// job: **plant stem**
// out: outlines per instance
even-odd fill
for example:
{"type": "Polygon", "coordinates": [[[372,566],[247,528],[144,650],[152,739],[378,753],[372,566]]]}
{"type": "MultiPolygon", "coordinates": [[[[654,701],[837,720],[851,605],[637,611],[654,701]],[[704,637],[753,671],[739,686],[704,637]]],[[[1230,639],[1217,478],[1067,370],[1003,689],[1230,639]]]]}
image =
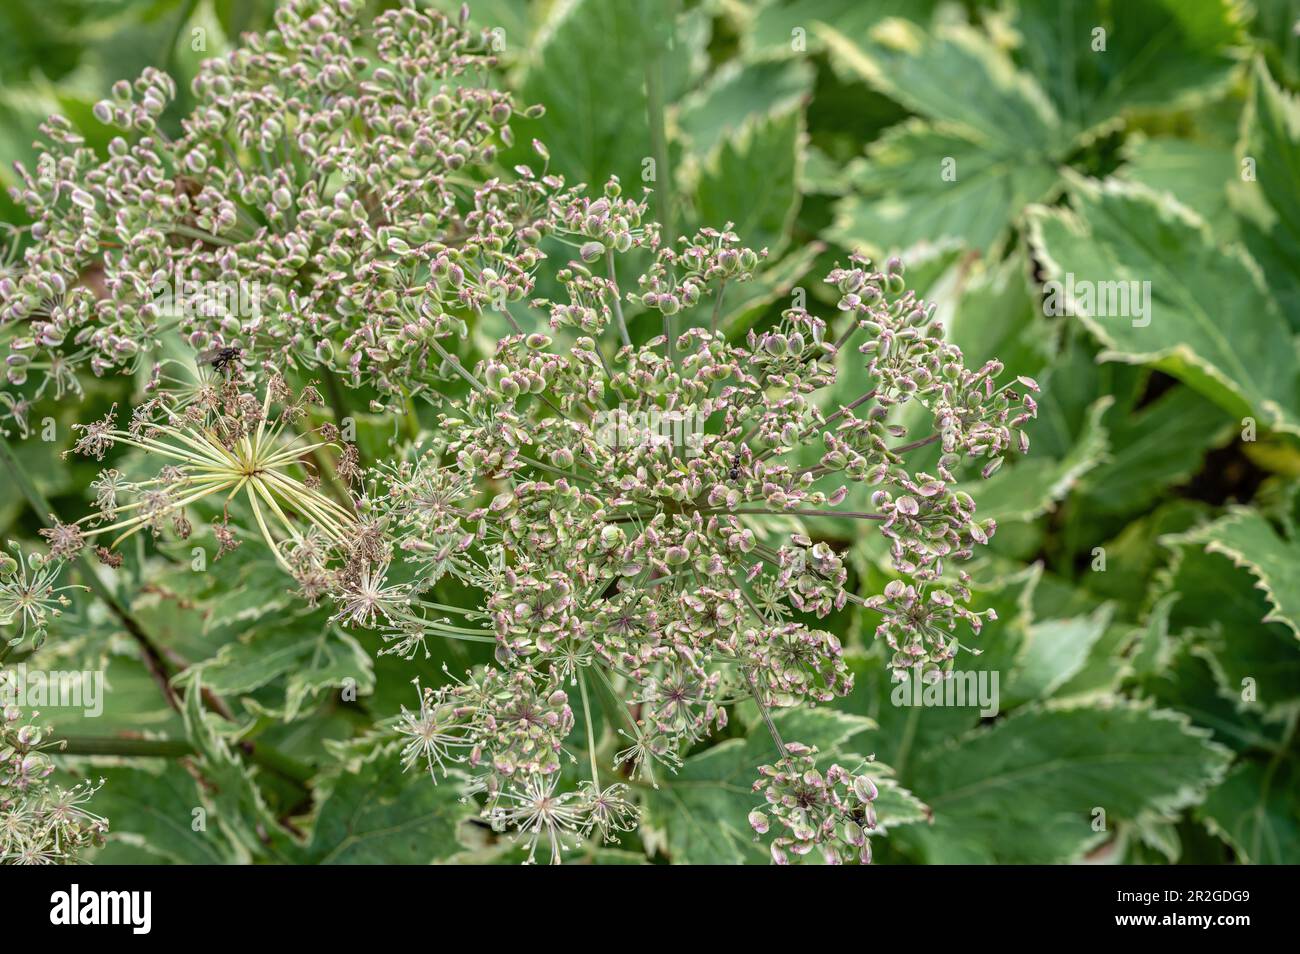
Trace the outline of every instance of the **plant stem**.
{"type": "MultiPolygon", "coordinates": [[[[80,574],[89,590],[102,601],[140,646],[146,667],[171,706],[178,708],[178,701],[169,681],[168,668],[162,656],[149,640],[140,626],[127,612],[114,593],[99,576],[92,561],[83,553],[77,559],[80,574]]],[[[24,469],[4,436],[0,434],[0,454],[16,485],[40,521],[48,527],[53,515],[52,507],[24,469]]]]}
{"type": "Polygon", "coordinates": [[[664,245],[671,247],[675,239],[674,222],[674,194],[665,129],[665,106],[663,88],[663,46],[656,43],[646,60],[645,75],[649,129],[655,168],[655,190],[658,216],[662,230],[664,245]]]}
{"type": "Polygon", "coordinates": [[[598,768],[596,754],[596,745],[593,721],[589,704],[586,683],[585,672],[581,671],[578,673],[580,690],[586,728],[589,760],[593,784],[596,790],[600,789],[598,768]]]}
{"type": "MultiPolygon", "coordinates": [[[[645,63],[645,82],[648,120],[652,151],[655,165],[655,192],[658,216],[661,225],[664,246],[671,248],[675,239],[673,179],[670,167],[665,125],[665,100],[663,86],[663,72],[664,46],[657,37],[650,40],[653,46],[648,52],[645,63]]],[[[666,312],[663,316],[663,332],[667,340],[666,351],[669,363],[674,363],[674,345],[670,317],[666,312]]],[[[675,14],[675,2],[668,5],[668,31],[671,39],[675,14]]]]}
{"type": "Polygon", "coordinates": [[[623,312],[621,301],[621,291],[617,280],[613,249],[607,249],[606,254],[608,280],[613,284],[613,309],[621,339],[625,347],[631,347],[630,339],[623,312]]]}
{"type": "Polygon", "coordinates": [[[147,739],[85,736],[66,736],[53,739],[59,752],[66,755],[109,755],[143,757],[177,758],[195,754],[195,749],[188,741],[181,739],[147,739]]]}
{"type": "MultiPolygon", "coordinates": [[[[178,758],[199,754],[194,746],[185,739],[162,738],[146,739],[109,736],[56,736],[53,740],[60,754],[85,756],[102,755],[133,757],[178,758]]],[[[313,770],[308,766],[272,748],[250,742],[239,744],[239,748],[247,754],[251,762],[299,785],[304,785],[313,777],[313,770]]]]}

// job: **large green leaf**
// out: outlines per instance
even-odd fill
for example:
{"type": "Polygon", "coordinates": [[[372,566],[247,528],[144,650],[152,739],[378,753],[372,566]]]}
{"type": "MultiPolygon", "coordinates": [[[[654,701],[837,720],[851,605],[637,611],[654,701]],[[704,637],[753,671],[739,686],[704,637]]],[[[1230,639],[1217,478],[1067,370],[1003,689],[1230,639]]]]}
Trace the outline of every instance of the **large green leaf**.
{"type": "Polygon", "coordinates": [[[852,176],[857,191],[837,204],[835,222],[826,236],[849,247],[861,247],[877,253],[906,248],[924,240],[957,239],[976,249],[985,249],[1005,238],[1009,226],[1027,204],[1048,198],[1059,176],[1049,159],[1018,154],[1010,144],[1005,148],[911,120],[889,131],[870,147],[866,164],[852,176]]]}
{"type": "Polygon", "coordinates": [[[1300,853],[1300,785],[1294,760],[1274,761],[1266,766],[1251,762],[1239,764],[1210,795],[1196,813],[1210,829],[1230,844],[1243,862],[1262,864],[1294,864],[1300,853]]]}
{"type": "Polygon", "coordinates": [[[1162,657],[1158,669],[1141,674],[1137,684],[1141,692],[1160,706],[1178,710],[1191,718],[1195,723],[1212,731],[1215,740],[1240,752],[1256,749],[1275,750],[1284,731],[1280,725],[1266,723],[1261,714],[1242,705],[1238,694],[1229,694],[1216,674],[1217,665],[1208,650],[1185,639],[1170,647],[1168,654],[1162,657]]]}
{"type": "Polygon", "coordinates": [[[927,119],[944,125],[974,141],[986,143],[1005,155],[1027,160],[1032,154],[1058,152],[1064,145],[1057,112],[1034,79],[1016,70],[1014,63],[988,36],[964,24],[944,23],[929,32],[906,20],[894,19],[879,24],[867,34],[852,38],[828,26],[821,29],[833,56],[874,87],[927,119]]]}
{"type": "Polygon", "coordinates": [[[946,746],[928,751],[911,776],[911,788],[934,809],[934,825],[904,829],[901,833],[929,863],[1060,863],[1075,859],[1101,837],[1093,827],[1095,809],[1105,810],[1108,828],[1148,812],[1169,813],[1201,801],[1207,788],[1221,778],[1230,754],[1177,714],[1117,702],[1114,706],[1028,708],[986,729],[977,730],[946,746]]]}
{"type": "Polygon", "coordinates": [[[521,145],[507,157],[516,161],[536,161],[525,147],[532,137],[544,142],[550,154],[552,170],[564,175],[570,183],[585,182],[594,186],[617,174],[629,188],[641,182],[643,160],[653,155],[647,113],[646,73],[658,59],[669,98],[686,85],[699,67],[698,59],[707,38],[700,30],[701,17],[689,14],[680,23],[675,45],[669,50],[669,35],[673,22],[669,0],[633,0],[613,4],[603,0],[569,0],[559,5],[542,28],[516,96],[522,104],[544,104],[547,114],[538,120],[518,119],[514,128],[521,145]]]}
{"type": "Polygon", "coordinates": [[[1039,79],[1072,132],[1081,133],[1133,109],[1165,108],[1196,101],[1226,87],[1234,61],[1230,53],[1239,31],[1229,0],[1202,0],[1193,4],[1180,0],[1070,0],[1016,0],[1018,15],[1013,23],[1023,39],[1017,50],[1019,60],[1039,79]]]}
{"type": "Polygon", "coordinates": [[[206,824],[211,829],[214,825],[230,844],[233,857],[245,863],[258,858],[284,863],[292,860],[299,850],[296,842],[280,825],[267,803],[253,771],[237,754],[232,742],[233,728],[218,716],[206,710],[201,679],[196,679],[191,683],[182,712],[187,736],[196,749],[196,765],[205,782],[200,788],[201,804],[207,813],[206,824]]]}
{"type": "Polygon", "coordinates": [[[380,747],[354,764],[342,766],[318,782],[317,795],[320,805],[302,861],[317,864],[425,864],[446,860],[464,848],[457,836],[460,824],[474,813],[473,803],[463,799],[455,778],[446,778],[436,784],[424,773],[403,773],[394,744],[380,747]]]}
{"type": "Polygon", "coordinates": [[[125,766],[112,766],[95,769],[106,781],[93,800],[92,810],[108,818],[110,823],[110,840],[142,847],[159,859],[179,864],[220,864],[239,860],[217,828],[207,829],[206,822],[198,825],[194,809],[202,809],[203,803],[195,779],[179,762],[169,760],[161,763],[161,769],[125,766]]]}
{"type": "Polygon", "coordinates": [[[700,224],[720,228],[730,221],[743,244],[757,249],[767,248],[774,257],[787,245],[799,203],[799,187],[804,132],[801,109],[789,109],[782,114],[758,117],[746,123],[732,140],[723,140],[704,163],[696,193],[696,209],[700,224]]]}
{"type": "Polygon", "coordinates": [[[1279,623],[1300,637],[1300,544],[1283,538],[1257,510],[1245,507],[1234,507],[1225,517],[1170,541],[1185,544],[1202,544],[1208,552],[1222,554],[1252,575],[1271,608],[1257,623],[1279,623]]]}
{"type": "Polygon", "coordinates": [[[808,63],[801,60],[748,63],[730,59],[724,63],[699,90],[688,95],[681,102],[677,116],[678,126],[690,142],[692,150],[697,157],[708,156],[721,141],[734,135],[746,122],[763,117],[786,112],[804,102],[811,92],[815,72],[808,63]]]}
{"type": "Polygon", "coordinates": [[[1070,311],[1107,347],[1102,358],[1137,363],[1151,363],[1179,378],[1235,414],[1254,414],[1269,427],[1300,434],[1300,419],[1297,415],[1297,362],[1290,330],[1251,263],[1237,250],[1219,248],[1203,223],[1185,208],[1138,185],[1112,180],[1099,182],[1068,176],[1072,208],[1031,210],[1031,241],[1049,279],[1062,283],[1055,299],[1059,308],[1070,311]]]}
{"type": "Polygon", "coordinates": [[[828,24],[849,37],[864,34],[880,21],[892,17],[905,17],[921,23],[927,22],[936,4],[936,0],[772,0],[758,5],[758,9],[742,34],[742,45],[747,54],[768,57],[796,56],[820,47],[822,41],[816,28],[818,24],[828,24]]]}
{"type": "Polygon", "coordinates": [[[1027,637],[1004,695],[1003,705],[1009,707],[1025,701],[1049,698],[1085,666],[1092,648],[1101,639],[1110,623],[1113,609],[1105,607],[1088,616],[1038,621],[1027,628],[1027,637]]]}
{"type": "Polygon", "coordinates": [[[1234,195],[1243,211],[1242,233],[1247,246],[1262,268],[1277,299],[1293,330],[1300,330],[1300,188],[1300,105],[1295,96],[1279,88],[1261,61],[1255,65],[1253,92],[1246,119],[1242,162],[1254,170],[1255,180],[1238,183],[1234,195]]]}
{"type": "Polygon", "coordinates": [[[276,712],[284,720],[295,719],[305,702],[328,689],[345,687],[354,690],[358,697],[371,694],[375,684],[373,660],[352,635],[329,623],[325,613],[318,612],[292,618],[285,618],[272,625],[256,628],[238,640],[226,645],[213,657],[188,669],[179,678],[180,684],[188,684],[200,677],[210,690],[222,695],[237,695],[252,692],[284,677],[283,705],[276,712]]]}
{"type": "MultiPolygon", "coordinates": [[[[1171,612],[1171,627],[1203,630],[1202,642],[1220,683],[1244,706],[1275,716],[1292,708],[1300,691],[1300,647],[1293,628],[1279,620],[1279,613],[1248,564],[1225,552],[1225,545],[1214,539],[1216,525],[1161,540],[1179,551],[1166,581],[1167,591],[1179,594],[1171,612]]],[[[1225,519],[1229,536],[1235,523],[1232,516],[1225,519]]]]}
{"type": "Polygon", "coordinates": [[[1108,458],[1083,478],[1083,491],[1090,509],[1131,514],[1145,509],[1162,495],[1169,486],[1184,483],[1201,468],[1205,453],[1212,447],[1224,443],[1233,432],[1233,421],[1224,411],[1194,391],[1182,386],[1173,388],[1155,400],[1134,410],[1132,402],[1116,405],[1103,418],[1109,442],[1108,458]]]}
{"type": "Polygon", "coordinates": [[[1126,150],[1127,163],[1122,172],[1124,177],[1143,184],[1157,192],[1168,192],[1210,224],[1219,240],[1226,241],[1235,237],[1236,225],[1229,203],[1229,185],[1237,176],[1237,163],[1230,146],[1217,143],[1162,137],[1158,138],[1136,137],[1128,142],[1126,150]]]}
{"type": "Polygon", "coordinates": [[[1031,77],[1017,71],[1008,57],[986,35],[961,24],[945,24],[928,33],[902,19],[879,24],[870,34],[851,37],[829,27],[820,28],[836,61],[888,96],[925,117],[932,125],[913,120],[896,128],[873,145],[859,181],[861,193],[841,201],[830,237],[849,245],[863,245],[874,250],[904,248],[920,240],[955,237],[982,251],[1001,242],[1026,204],[1049,197],[1058,179],[1056,168],[1066,144],[1055,109],[1031,77]]]}

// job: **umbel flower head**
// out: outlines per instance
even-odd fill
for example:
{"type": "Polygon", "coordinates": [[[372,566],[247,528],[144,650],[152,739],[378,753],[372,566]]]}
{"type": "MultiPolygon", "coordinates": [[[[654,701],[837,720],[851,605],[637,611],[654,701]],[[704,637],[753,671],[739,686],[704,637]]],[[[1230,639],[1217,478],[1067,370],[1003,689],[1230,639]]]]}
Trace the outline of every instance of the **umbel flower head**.
{"type": "Polygon", "coordinates": [[[10,383],[57,378],[64,387],[78,367],[100,374],[144,367],[164,340],[179,335],[197,350],[233,346],[267,368],[327,367],[386,392],[398,391],[427,358],[426,324],[457,329],[492,300],[518,301],[528,293],[547,207],[535,178],[493,178],[498,152],[511,142],[509,96],[486,83],[496,62],[488,35],[473,35],[441,12],[411,4],[367,15],[362,0],[291,0],[276,7],[274,28],[226,56],[205,61],[191,88],[195,106],[177,135],[166,135],[158,124],[177,93],[172,78],[154,68],[115,86],[93,113],[117,132],[102,157],[57,115],[42,126],[41,152],[33,168],[19,167],[14,197],[34,223],[18,235],[27,243],[19,259],[0,268],[0,327],[8,328],[5,369],[10,383]],[[417,288],[429,319],[409,318],[411,288],[417,288]]]}
{"type": "MultiPolygon", "coordinates": [[[[905,288],[899,261],[877,270],[857,256],[827,277],[842,292],[835,326],[803,309],[789,309],[776,326],[735,341],[705,326],[726,283],[747,281],[763,259],[729,231],[703,230],[668,246],[613,181],[575,216],[566,198],[552,234],[567,237],[579,255],[555,273],[564,298],[531,302],[550,318],[548,329],[505,336],[490,357],[468,368],[437,337],[447,375],[469,385],[466,399],[429,398],[443,407],[436,434],[401,461],[372,471],[358,509],[393,543],[410,598],[381,614],[393,650],[410,655],[432,636],[494,642],[497,665],[440,690],[427,690],[418,718],[407,714],[408,764],[468,766],[495,824],[516,823],[557,857],[589,821],[577,792],[558,788],[575,684],[586,708],[589,682],[617,701],[621,744],[587,743],[607,759],[606,775],[629,771],[657,784],[656,769],[675,770],[689,747],[727,724],[731,704],[751,698],[761,711],[832,700],[853,688],[838,637],[805,622],[855,604],[880,614],[878,637],[891,647],[893,669],[939,672],[952,667],[963,622],[977,631],[984,618],[968,609],[967,576],[949,577],[949,563],[966,559],[997,530],[961,487],[962,475],[989,476],[1006,454],[1026,449],[1022,427],[1035,413],[1032,380],[996,386],[998,362],[969,370],[928,307],[905,288]],[[798,526],[808,517],[842,516],[884,536],[900,579],[868,599],[855,593],[842,555],[798,526]],[[479,607],[457,610],[424,596],[445,575],[484,591],[479,607]],[[849,360],[857,360],[866,384],[857,399],[829,407],[825,395],[849,360]],[[618,261],[639,253],[651,262],[627,290],[618,280],[618,261]],[[631,336],[653,307],[670,330],[633,345],[631,336]],[[842,506],[851,496],[871,503],[867,512],[842,506]],[[924,471],[908,462],[918,452],[931,455],[924,471]],[[654,434],[626,422],[660,421],[654,434]],[[600,257],[607,265],[600,276],[586,264],[600,257]]],[[[847,847],[868,860],[863,821],[872,813],[839,791],[854,780],[840,767],[818,776],[804,747],[788,744],[768,786],[804,785],[824,799],[787,815],[772,857],[797,861],[815,844],[836,861],[847,847]]],[[[593,758],[586,791],[602,791],[601,768],[593,758]]]]}
{"type": "Polygon", "coordinates": [[[104,780],[94,783],[84,781],[67,788],[48,781],[55,768],[47,752],[53,745],[47,728],[36,722],[37,713],[23,710],[13,699],[17,678],[11,670],[0,670],[0,779],[0,864],[60,864],[77,862],[83,849],[104,844],[109,822],[90,810],[87,805],[104,780]]]}
{"type": "MultiPolygon", "coordinates": [[[[727,223],[669,237],[616,178],[591,191],[552,172],[544,143],[532,147],[543,168],[500,168],[516,106],[491,84],[491,42],[413,1],[367,17],[355,0],[293,0],[276,11],[275,29],[202,68],[180,137],[159,135],[156,126],[175,90],[156,70],[117,86],[95,113],[121,131],[101,159],[61,120],[46,124],[46,150],[15,193],[34,220],[20,260],[0,278],[0,323],[8,330],[10,382],[149,366],[167,338],[241,355],[239,372],[197,389],[156,374],[156,392],[125,428],[112,416],[80,430],[77,451],[99,458],[121,443],[168,459],[156,477],[140,482],[106,469],[94,486],[99,512],[46,534],[59,556],[93,543],[110,563],[119,539],[142,530],[188,534],[187,508],[217,504],[213,531],[225,550],[250,522],[310,600],[332,599],[337,623],[381,630],[390,651],[410,657],[436,637],[491,645],[494,662],[420,694],[420,707],[399,717],[404,765],[466,774],[488,820],[556,860],[577,840],[629,831],[637,811],[633,782],[655,784],[746,704],[771,729],[780,759],[761,785],[781,826],[773,857],[795,861],[849,820],[867,830],[858,781],[840,768],[818,775],[810,750],[777,739],[773,709],[831,701],[853,683],[830,618],[850,604],[875,614],[895,672],[951,669],[963,628],[980,629],[960,564],[996,531],[966,488],[1029,447],[1023,427],[1035,415],[1032,380],[1005,381],[999,361],[968,368],[930,307],[905,286],[903,262],[850,257],[825,276],[837,304],[824,315],[797,306],[741,335],[725,327],[723,297],[761,272],[767,250],[747,248],[727,223]],[[361,475],[354,452],[340,451],[335,475],[359,477],[349,499],[306,459],[324,455],[337,435],[296,426],[309,401],[281,382],[304,368],[373,389],[376,412],[420,400],[437,414],[437,429],[361,475]],[[883,536],[896,577],[881,593],[864,595],[839,549],[816,534],[815,518],[836,517],[883,536]],[[433,588],[452,579],[482,596],[466,605],[440,603],[433,588]],[[508,332],[475,355],[475,339],[493,325],[508,332]],[[191,287],[257,294],[177,296],[191,287]],[[606,714],[598,735],[591,697],[606,714]]],[[[851,827],[841,841],[866,858],[851,827]]]]}
{"type": "Polygon", "coordinates": [[[97,510],[71,524],[58,523],[43,532],[54,555],[67,558],[94,544],[100,561],[115,567],[122,562],[116,550],[123,541],[147,529],[155,538],[168,531],[184,541],[193,533],[189,512],[207,501],[220,505],[211,527],[219,545],[217,558],[240,543],[230,523],[232,507],[240,506],[285,571],[305,581],[323,569],[330,555],[358,555],[361,534],[349,498],[341,493],[342,502],[324,491],[312,455],[336,446],[332,424],[313,430],[307,421],[309,409],[321,400],[310,386],[295,395],[278,375],[269,378],[260,395],[245,389],[237,379],[208,376],[186,389],[162,390],[135,410],[128,425],[118,426],[115,406],[102,420],[78,427],[79,436],[72,451],[101,460],[117,445],[133,448],[166,463],[149,479],[130,480],[114,467],[103,470],[93,484],[97,510]]]}
{"type": "Polygon", "coordinates": [[[6,654],[4,647],[11,648],[29,640],[34,648],[42,646],[50,620],[58,618],[71,602],[68,592],[82,587],[70,584],[58,585],[63,563],[56,555],[52,558],[38,553],[24,554],[18,543],[10,541],[11,554],[0,552],[0,626],[6,630],[4,640],[0,647],[0,659],[6,654]]]}
{"type": "Polygon", "coordinates": [[[770,848],[773,861],[783,865],[807,855],[817,846],[828,864],[842,864],[847,857],[869,865],[872,852],[866,833],[876,827],[876,814],[873,804],[879,792],[875,784],[867,775],[856,775],[833,763],[824,773],[817,768],[817,749],[791,742],[786,748],[786,755],[775,765],[762,766],[753,790],[764,794],[765,806],[750,813],[750,824],[759,835],[767,834],[774,822],[778,827],[770,848]]]}

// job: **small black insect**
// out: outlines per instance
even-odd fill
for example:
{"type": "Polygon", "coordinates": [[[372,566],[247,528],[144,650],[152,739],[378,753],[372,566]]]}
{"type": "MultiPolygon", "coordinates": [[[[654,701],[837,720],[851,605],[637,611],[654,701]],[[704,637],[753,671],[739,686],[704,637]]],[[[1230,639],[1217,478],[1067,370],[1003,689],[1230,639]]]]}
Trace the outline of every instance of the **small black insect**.
{"type": "Polygon", "coordinates": [[[213,348],[199,356],[201,361],[208,364],[216,371],[224,371],[237,362],[242,353],[242,348],[231,346],[213,348]]]}
{"type": "Polygon", "coordinates": [[[741,456],[738,452],[733,458],[731,468],[728,475],[730,480],[735,481],[739,479],[740,475],[739,467],[741,459],[741,456]]]}

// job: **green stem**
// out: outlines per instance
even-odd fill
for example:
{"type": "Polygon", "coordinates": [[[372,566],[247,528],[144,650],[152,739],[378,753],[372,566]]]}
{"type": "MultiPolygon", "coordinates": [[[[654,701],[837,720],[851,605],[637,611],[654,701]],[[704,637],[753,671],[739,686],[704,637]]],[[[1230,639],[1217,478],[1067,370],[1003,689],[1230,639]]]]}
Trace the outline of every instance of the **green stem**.
{"type": "MultiPolygon", "coordinates": [[[[53,509],[40,490],[31,479],[14,453],[7,439],[0,434],[0,456],[7,468],[15,484],[42,524],[48,527],[53,516],[53,509]]],[[[78,564],[86,586],[110,608],[125,624],[129,618],[114,594],[98,575],[91,560],[84,553],[78,556],[78,564]]]]}
{"type": "MultiPolygon", "coordinates": [[[[675,239],[673,180],[670,167],[665,124],[665,101],[663,83],[663,60],[664,46],[656,40],[645,62],[645,83],[648,119],[655,170],[655,192],[658,216],[661,225],[664,245],[671,248],[675,239]]],[[[674,347],[670,316],[663,314],[663,332],[667,340],[666,350],[669,362],[674,362],[674,347]]],[[[675,3],[670,3],[668,11],[668,29],[671,35],[675,14],[675,3]]]]}
{"type": "Polygon", "coordinates": [[[598,792],[600,788],[599,777],[596,753],[596,745],[593,721],[589,704],[586,683],[585,672],[579,671],[579,683],[587,736],[588,752],[593,784],[598,792]]]}
{"type": "Polygon", "coordinates": [[[621,301],[621,290],[618,284],[613,249],[607,249],[606,254],[608,280],[613,284],[613,309],[621,339],[625,347],[630,347],[631,343],[623,312],[621,301]]]}
{"type": "MultiPolygon", "coordinates": [[[[197,755],[197,751],[191,743],[183,739],[164,738],[144,739],[107,736],[57,736],[52,740],[61,755],[93,756],[98,755],[133,757],[178,758],[197,755]]],[[[310,767],[269,747],[259,746],[255,743],[246,743],[239,746],[248,755],[250,762],[304,787],[314,774],[310,767]]]]}
{"type": "Polygon", "coordinates": [[[143,757],[177,758],[195,754],[195,749],[188,741],[181,739],[149,739],[79,736],[56,737],[53,741],[60,754],[69,755],[101,755],[143,757]]]}
{"type": "MultiPolygon", "coordinates": [[[[776,746],[783,758],[789,758],[789,752],[772,718],[768,707],[762,697],[754,671],[750,669],[742,668],[743,673],[750,688],[754,702],[758,708],[760,715],[776,746]]],[[[765,619],[747,592],[742,587],[740,592],[751,614],[760,626],[766,625],[765,619]]]]}
{"type": "Polygon", "coordinates": [[[172,74],[176,53],[176,49],[180,42],[185,26],[190,20],[198,4],[198,0],[186,0],[173,30],[170,34],[168,44],[163,53],[163,70],[172,74]]]}
{"type": "Polygon", "coordinates": [[[724,298],[727,285],[725,279],[719,286],[716,296],[715,304],[711,314],[710,329],[711,334],[717,332],[724,298]]]}

